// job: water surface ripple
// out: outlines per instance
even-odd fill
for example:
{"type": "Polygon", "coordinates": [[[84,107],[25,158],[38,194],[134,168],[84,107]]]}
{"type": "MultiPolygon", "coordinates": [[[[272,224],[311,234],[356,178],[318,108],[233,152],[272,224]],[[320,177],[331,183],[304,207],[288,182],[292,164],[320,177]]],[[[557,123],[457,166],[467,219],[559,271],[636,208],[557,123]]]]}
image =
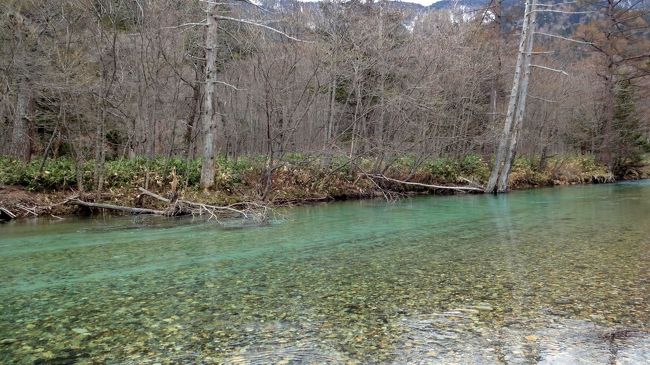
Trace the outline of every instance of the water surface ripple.
{"type": "Polygon", "coordinates": [[[21,221],[0,225],[0,364],[497,364],[650,364],[650,181],[621,184],[533,190],[500,196],[421,197],[393,203],[378,201],[348,202],[286,209],[281,219],[268,226],[224,229],[202,221],[131,217],[64,220],[60,222],[21,221]]]}

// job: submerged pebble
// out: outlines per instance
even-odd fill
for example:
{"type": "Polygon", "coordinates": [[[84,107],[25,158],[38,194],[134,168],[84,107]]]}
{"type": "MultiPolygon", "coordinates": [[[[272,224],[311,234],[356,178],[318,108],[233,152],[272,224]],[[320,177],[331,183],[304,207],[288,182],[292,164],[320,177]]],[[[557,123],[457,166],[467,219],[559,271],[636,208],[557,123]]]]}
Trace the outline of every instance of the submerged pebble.
{"type": "MultiPolygon", "coordinates": [[[[286,222],[261,228],[221,231],[211,225],[193,224],[154,229],[139,227],[134,221],[114,219],[105,222],[71,221],[55,226],[24,227],[5,234],[0,249],[0,296],[0,364],[62,362],[124,364],[266,364],[340,364],[554,363],[587,359],[598,364],[601,354],[615,352],[620,364],[650,363],[650,342],[647,331],[650,320],[650,255],[650,222],[643,218],[650,201],[650,189],[643,191],[644,199],[618,205],[619,196],[603,199],[603,195],[620,193],[607,186],[573,205],[574,195],[563,192],[521,192],[500,200],[482,197],[419,199],[394,203],[361,202],[292,209],[286,222]],[[574,217],[549,226],[547,222],[557,215],[574,217]],[[622,231],[618,226],[634,222],[622,231]]],[[[619,194],[642,194],[626,190],[619,194]]]]}

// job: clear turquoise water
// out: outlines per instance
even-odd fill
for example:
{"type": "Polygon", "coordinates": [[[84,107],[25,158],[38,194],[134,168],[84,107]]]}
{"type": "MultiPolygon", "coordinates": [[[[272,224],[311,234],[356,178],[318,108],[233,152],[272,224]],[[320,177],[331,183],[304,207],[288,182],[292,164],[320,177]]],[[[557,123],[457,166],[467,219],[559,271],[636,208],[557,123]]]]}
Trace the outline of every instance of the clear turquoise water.
{"type": "Polygon", "coordinates": [[[500,196],[421,197],[397,202],[363,201],[293,208],[283,211],[281,219],[268,226],[228,230],[202,221],[131,217],[53,221],[21,221],[0,225],[0,364],[155,364],[233,363],[250,364],[448,364],[453,363],[486,364],[572,363],[633,364],[650,362],[650,181],[621,184],[533,190],[500,196]]]}

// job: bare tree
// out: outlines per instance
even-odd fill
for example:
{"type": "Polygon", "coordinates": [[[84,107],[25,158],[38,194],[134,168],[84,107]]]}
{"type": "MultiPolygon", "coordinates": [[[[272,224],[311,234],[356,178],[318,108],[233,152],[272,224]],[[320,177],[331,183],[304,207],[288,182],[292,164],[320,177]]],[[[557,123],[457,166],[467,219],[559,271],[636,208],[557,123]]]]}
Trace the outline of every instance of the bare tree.
{"type": "Polygon", "coordinates": [[[216,73],[217,49],[217,3],[207,2],[207,22],[205,40],[205,53],[206,57],[204,95],[202,124],[203,140],[203,151],[202,155],[203,159],[201,174],[201,186],[205,189],[211,188],[214,184],[215,135],[217,123],[218,114],[215,109],[215,92],[217,72],[216,73]]]}
{"type": "Polygon", "coordinates": [[[500,139],[495,161],[486,189],[487,192],[506,192],[508,188],[507,181],[513,161],[518,136],[525,111],[526,98],[528,90],[528,84],[530,73],[530,64],[533,41],[535,21],[535,13],[536,0],[527,0],[525,10],[514,77],[504,128],[500,139]]]}

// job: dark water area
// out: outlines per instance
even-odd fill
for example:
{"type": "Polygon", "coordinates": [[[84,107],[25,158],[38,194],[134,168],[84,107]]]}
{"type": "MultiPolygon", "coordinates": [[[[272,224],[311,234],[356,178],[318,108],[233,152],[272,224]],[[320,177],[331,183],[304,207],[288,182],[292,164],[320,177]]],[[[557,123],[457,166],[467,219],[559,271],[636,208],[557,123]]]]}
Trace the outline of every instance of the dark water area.
{"type": "Polygon", "coordinates": [[[0,364],[528,364],[650,364],[650,180],[631,183],[531,190],[500,196],[419,197],[392,203],[381,201],[344,202],[287,209],[269,227],[219,228],[213,222],[141,217],[18,221],[0,225],[0,364]]]}

